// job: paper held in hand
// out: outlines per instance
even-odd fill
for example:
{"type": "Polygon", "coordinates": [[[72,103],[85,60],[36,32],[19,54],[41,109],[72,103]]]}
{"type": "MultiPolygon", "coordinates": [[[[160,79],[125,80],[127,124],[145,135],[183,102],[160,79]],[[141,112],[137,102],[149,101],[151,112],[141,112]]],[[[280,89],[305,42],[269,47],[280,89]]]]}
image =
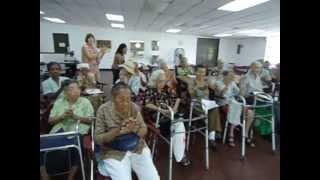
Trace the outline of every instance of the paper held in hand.
{"type": "Polygon", "coordinates": [[[88,89],[87,88],[86,93],[91,95],[96,94],[102,94],[103,92],[99,89],[88,89]]]}
{"type": "Polygon", "coordinates": [[[218,103],[217,105],[215,101],[214,101],[203,99],[201,100],[202,106],[202,107],[204,110],[208,110],[218,107],[218,103]]]}

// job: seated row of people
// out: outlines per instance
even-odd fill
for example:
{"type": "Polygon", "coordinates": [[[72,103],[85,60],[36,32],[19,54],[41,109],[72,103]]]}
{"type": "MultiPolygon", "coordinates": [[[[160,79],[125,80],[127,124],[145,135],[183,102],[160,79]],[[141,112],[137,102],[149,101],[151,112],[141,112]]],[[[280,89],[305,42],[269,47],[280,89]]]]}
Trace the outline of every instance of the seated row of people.
{"type": "MultiPolygon", "coordinates": [[[[168,105],[173,109],[175,114],[180,113],[187,113],[190,101],[186,101],[187,96],[182,96],[182,92],[178,92],[178,81],[180,79],[188,85],[187,91],[191,98],[200,100],[209,98],[209,89],[213,90],[216,94],[223,98],[216,101],[221,106],[220,110],[227,112],[229,100],[240,94],[246,98],[248,104],[252,104],[253,100],[251,94],[254,91],[262,91],[263,89],[261,78],[261,63],[257,62],[252,63],[250,70],[240,81],[240,87],[234,82],[234,73],[231,71],[225,71],[221,74],[223,78],[216,78],[215,83],[208,83],[206,76],[206,69],[202,66],[197,66],[195,70],[196,78],[186,77],[192,73],[188,67],[186,62],[177,77],[168,67],[164,61],[160,61],[160,69],[153,71],[147,83],[145,76],[138,69],[137,63],[128,60],[123,64],[119,65],[120,71],[118,82],[114,85],[111,91],[112,99],[98,108],[91,107],[93,103],[89,101],[84,97],[80,97],[81,91],[87,88],[94,87],[94,77],[90,76],[85,65],[81,66],[81,73],[77,82],[71,81],[66,81],[63,96],[56,101],[50,115],[50,123],[54,124],[54,128],[50,132],[70,131],[75,125],[75,119],[80,120],[82,133],[85,134],[88,130],[87,124],[91,122],[88,117],[92,116],[97,108],[96,140],[98,144],[102,147],[103,162],[99,163],[99,170],[101,174],[111,176],[112,179],[125,179],[131,176],[131,166],[140,179],[160,179],[151,157],[150,151],[143,139],[147,131],[144,120],[149,119],[155,121],[158,110],[164,115],[160,122],[160,127],[161,131],[164,135],[168,134],[170,127],[170,123],[169,118],[166,118],[169,113],[167,109],[163,109],[159,104],[164,103],[168,105]],[[133,151],[127,151],[119,150],[115,147],[110,146],[117,138],[129,134],[136,134],[138,139],[136,147],[133,151]],[[143,170],[148,168],[148,172],[143,170]]],[[[220,136],[223,130],[222,125],[222,119],[218,109],[208,111],[209,135],[210,144],[213,149],[216,147],[215,142],[215,138],[220,136]]],[[[252,139],[249,135],[248,131],[252,125],[254,115],[252,109],[247,108],[245,115],[247,122],[246,130],[247,143],[254,148],[255,145],[252,139]]],[[[234,126],[231,126],[228,142],[230,146],[235,147],[233,133],[234,126]]],[[[177,162],[184,166],[188,166],[191,162],[185,153],[182,159],[177,162]]],[[[56,91],[61,84],[60,77],[56,78],[58,73],[53,76],[56,91]]],[[[197,114],[204,113],[202,107],[195,107],[194,110],[197,114]]]]}

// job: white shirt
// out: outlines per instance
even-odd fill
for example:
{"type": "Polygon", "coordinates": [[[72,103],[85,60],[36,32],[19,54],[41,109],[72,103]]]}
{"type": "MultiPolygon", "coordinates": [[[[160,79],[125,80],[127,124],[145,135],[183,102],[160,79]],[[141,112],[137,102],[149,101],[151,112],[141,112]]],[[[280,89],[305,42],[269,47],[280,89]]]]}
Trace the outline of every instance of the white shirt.
{"type": "MultiPolygon", "coordinates": [[[[240,93],[240,91],[235,82],[233,80],[228,86],[226,91],[224,91],[224,93],[219,94],[218,92],[218,94],[226,99],[222,100],[221,100],[217,103],[220,105],[224,105],[229,103],[234,97],[240,93]]],[[[226,85],[224,84],[223,80],[218,80],[216,83],[216,85],[218,89],[219,92],[220,90],[220,92],[224,89],[226,85]]]]}
{"type": "Polygon", "coordinates": [[[263,87],[260,75],[255,76],[251,70],[248,71],[248,72],[240,82],[240,87],[241,93],[244,97],[248,97],[250,94],[251,93],[255,91],[259,91],[261,92],[263,91],[263,87]]]}
{"type": "Polygon", "coordinates": [[[43,93],[44,95],[50,93],[54,93],[58,91],[61,86],[61,84],[64,80],[69,79],[68,77],[60,76],[59,78],[58,85],[57,82],[52,79],[51,77],[46,80],[42,82],[43,93]]]}

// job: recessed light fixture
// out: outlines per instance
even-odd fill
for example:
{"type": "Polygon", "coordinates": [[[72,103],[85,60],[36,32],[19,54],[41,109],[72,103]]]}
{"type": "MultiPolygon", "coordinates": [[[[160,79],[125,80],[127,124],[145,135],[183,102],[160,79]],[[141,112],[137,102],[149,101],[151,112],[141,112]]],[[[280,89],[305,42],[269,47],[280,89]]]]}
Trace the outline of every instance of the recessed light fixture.
{"type": "Polygon", "coordinates": [[[111,25],[110,23],[111,27],[116,28],[125,28],[124,24],[111,23],[111,25]]]}
{"type": "Polygon", "coordinates": [[[169,29],[167,30],[166,31],[166,32],[171,33],[177,33],[181,31],[181,29],[169,29]]]}
{"type": "Polygon", "coordinates": [[[250,29],[248,30],[242,30],[238,32],[237,33],[237,34],[249,36],[253,36],[258,37],[263,36],[261,37],[266,36],[266,31],[258,29],[250,29]]]}
{"type": "Polygon", "coordinates": [[[230,11],[235,12],[243,10],[260,4],[270,1],[271,0],[235,0],[233,1],[228,3],[218,8],[218,10],[230,11]]]}
{"type": "Polygon", "coordinates": [[[67,23],[65,21],[59,18],[49,17],[43,17],[43,19],[44,19],[51,22],[58,23],[67,23]]]}
{"type": "Polygon", "coordinates": [[[44,12],[40,10],[40,14],[43,14],[41,15],[46,14],[44,12]]]}
{"type": "Polygon", "coordinates": [[[114,21],[123,22],[124,20],[124,19],[123,15],[111,14],[105,14],[107,19],[110,21],[114,21]]]}
{"type": "Polygon", "coordinates": [[[224,33],[226,34],[217,34],[213,36],[220,37],[225,37],[232,36],[232,34],[228,34],[224,33]]]}

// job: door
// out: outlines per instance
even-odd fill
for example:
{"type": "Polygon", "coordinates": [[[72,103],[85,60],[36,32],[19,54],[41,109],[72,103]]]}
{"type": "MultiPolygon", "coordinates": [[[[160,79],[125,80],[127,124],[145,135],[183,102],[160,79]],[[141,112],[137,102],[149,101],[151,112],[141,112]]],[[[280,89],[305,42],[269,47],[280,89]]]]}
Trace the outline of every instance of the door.
{"type": "Polygon", "coordinates": [[[54,48],[54,52],[56,53],[60,53],[64,54],[68,52],[69,45],[69,41],[68,34],[62,33],[53,33],[54,48]]]}
{"type": "Polygon", "coordinates": [[[197,41],[197,49],[196,64],[208,65],[210,67],[216,66],[217,62],[219,46],[219,39],[200,38],[198,38],[197,41]]]}

